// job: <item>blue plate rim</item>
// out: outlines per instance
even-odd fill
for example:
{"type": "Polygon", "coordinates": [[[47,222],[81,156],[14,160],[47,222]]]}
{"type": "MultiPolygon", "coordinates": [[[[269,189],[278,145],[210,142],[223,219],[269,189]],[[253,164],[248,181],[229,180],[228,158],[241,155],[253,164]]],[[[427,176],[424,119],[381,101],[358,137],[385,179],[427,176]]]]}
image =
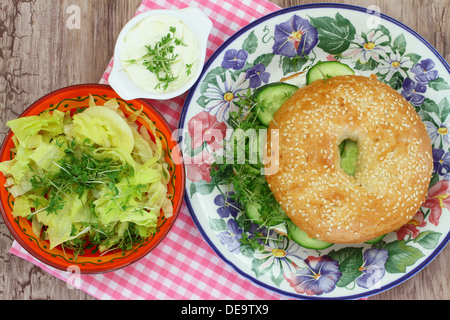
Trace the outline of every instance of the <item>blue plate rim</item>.
{"type": "MultiPolygon", "coordinates": [[[[353,300],[366,298],[381,293],[394,287],[408,280],[419,272],[438,256],[450,240],[450,231],[430,255],[416,267],[403,276],[393,281],[382,287],[359,294],[337,297],[307,296],[288,292],[267,284],[250,275],[242,270],[232,262],[227,259],[209,238],[196,216],[189,198],[187,187],[186,188],[184,197],[185,203],[196,226],[204,239],[217,255],[226,263],[242,276],[256,284],[281,295],[293,298],[309,300],[353,300]]],[[[183,138],[182,133],[189,105],[198,86],[209,67],[222,52],[234,41],[242,34],[258,25],[279,15],[285,14],[290,12],[321,8],[328,8],[350,10],[356,11],[368,14],[368,8],[354,5],[334,3],[314,3],[294,6],[278,10],[260,18],[255,20],[235,33],[220,46],[211,56],[205,64],[198,80],[190,90],[187,95],[182,110],[178,127],[180,134],[177,141],[181,143],[183,138]]],[[[408,32],[421,42],[436,56],[450,74],[450,66],[441,54],[424,38],[414,30],[401,22],[381,12],[377,12],[381,18],[394,24],[408,32]]]]}

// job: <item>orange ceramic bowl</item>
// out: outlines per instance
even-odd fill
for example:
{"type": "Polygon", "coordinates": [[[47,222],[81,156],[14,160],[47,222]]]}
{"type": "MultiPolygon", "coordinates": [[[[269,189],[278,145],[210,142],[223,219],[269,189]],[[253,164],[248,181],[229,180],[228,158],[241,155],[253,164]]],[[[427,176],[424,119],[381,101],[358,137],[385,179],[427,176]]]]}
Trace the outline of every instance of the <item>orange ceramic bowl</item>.
{"type": "MultiPolygon", "coordinates": [[[[185,173],[176,142],[172,138],[172,130],[160,113],[144,100],[135,100],[125,101],[118,96],[110,86],[96,84],[82,84],[60,89],[43,97],[30,106],[20,117],[37,115],[46,110],[60,110],[64,112],[74,109],[88,106],[89,95],[93,96],[99,105],[112,98],[116,98],[120,105],[121,110],[128,116],[131,112],[125,108],[125,103],[134,110],[139,109],[143,106],[143,115],[155,123],[157,135],[156,139],[161,139],[166,153],[166,157],[171,175],[168,192],[171,196],[174,212],[173,216],[167,219],[161,213],[156,233],[140,244],[127,251],[118,250],[101,255],[95,247],[85,250],[85,254],[76,258],[72,252],[59,246],[50,251],[49,241],[41,239],[33,233],[30,221],[24,218],[14,218],[12,212],[14,205],[14,198],[5,187],[5,176],[0,172],[0,209],[2,217],[16,240],[33,256],[50,266],[64,271],[73,270],[75,265],[80,273],[99,273],[111,271],[130,265],[150,253],[162,240],[166,236],[173,225],[179,213],[183,200],[185,185],[185,173]]],[[[13,134],[11,131],[5,138],[0,151],[0,162],[11,160],[15,156],[11,150],[14,146],[12,139],[13,134]]],[[[146,122],[138,119],[137,124],[147,126],[146,122]]]]}

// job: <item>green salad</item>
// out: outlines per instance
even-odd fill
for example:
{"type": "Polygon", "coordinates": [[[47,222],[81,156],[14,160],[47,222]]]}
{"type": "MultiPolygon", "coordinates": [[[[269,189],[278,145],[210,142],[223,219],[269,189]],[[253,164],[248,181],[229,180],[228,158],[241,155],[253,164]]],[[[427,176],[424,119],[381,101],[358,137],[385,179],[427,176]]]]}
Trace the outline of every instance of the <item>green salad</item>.
{"type": "Polygon", "coordinates": [[[88,108],[77,110],[73,115],[56,110],[35,116],[22,117],[8,122],[7,126],[13,131],[14,155],[12,160],[0,163],[0,170],[6,176],[6,188],[15,197],[13,212],[14,217],[25,217],[31,221],[33,232],[41,238],[49,240],[51,249],[59,245],[66,248],[75,250],[76,254],[83,255],[87,246],[95,246],[101,252],[118,249],[125,250],[144,240],[155,232],[161,211],[168,218],[173,214],[172,204],[168,196],[168,184],[170,177],[167,164],[164,159],[164,151],[159,139],[152,140],[151,135],[156,136],[153,123],[140,116],[141,111],[134,112],[127,118],[119,108],[118,102],[114,99],[108,101],[102,106],[98,106],[91,95],[88,108]],[[139,127],[135,122],[139,116],[152,128],[150,133],[144,126],[139,127]]]}

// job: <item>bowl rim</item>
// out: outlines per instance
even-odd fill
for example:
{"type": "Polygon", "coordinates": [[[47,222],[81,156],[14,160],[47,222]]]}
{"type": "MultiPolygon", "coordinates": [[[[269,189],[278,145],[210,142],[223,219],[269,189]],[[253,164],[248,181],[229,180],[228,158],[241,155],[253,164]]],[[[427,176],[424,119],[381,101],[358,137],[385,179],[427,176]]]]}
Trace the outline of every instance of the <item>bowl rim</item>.
{"type": "Polygon", "coordinates": [[[203,71],[204,63],[206,59],[207,43],[212,30],[213,24],[209,18],[203,11],[196,7],[188,7],[180,9],[158,9],[145,11],[136,15],[126,23],[117,37],[114,50],[114,59],[113,64],[109,78],[109,85],[124,99],[147,99],[168,100],[181,95],[188,91],[199,79],[203,71]],[[180,19],[191,31],[198,23],[202,24],[202,32],[198,34],[194,32],[199,50],[199,66],[188,82],[179,88],[175,90],[165,93],[153,93],[145,91],[136,85],[121,68],[121,57],[122,47],[124,39],[130,30],[145,19],[156,15],[167,15],[180,19]],[[125,92],[124,87],[132,88],[132,93],[125,92]],[[195,15],[199,19],[187,19],[191,15],[195,15]]]}
{"type": "MultiPolygon", "coordinates": [[[[142,251],[137,251],[131,254],[136,254],[136,257],[128,260],[124,263],[114,263],[112,268],[110,264],[100,265],[94,268],[83,269],[81,266],[78,270],[80,274],[97,274],[115,271],[126,267],[138,261],[153,251],[169,233],[176,222],[184,202],[186,171],[184,161],[177,162],[179,163],[174,163],[175,167],[179,166],[181,175],[179,180],[180,186],[180,192],[179,199],[174,209],[169,225],[160,235],[153,245],[147,249],[142,251]]],[[[30,254],[35,258],[46,265],[62,271],[68,271],[67,267],[44,257],[30,247],[15,230],[11,224],[4,207],[4,203],[0,200],[0,214],[5,224],[15,240],[30,254]]],[[[26,117],[36,107],[54,95],[68,91],[90,88],[107,90],[120,97],[111,86],[105,84],[93,83],[85,83],[66,86],[48,93],[38,99],[26,108],[17,118],[26,117]]],[[[167,121],[159,111],[144,99],[137,98],[132,100],[141,103],[149,109],[163,124],[172,136],[174,131],[167,121]]],[[[6,142],[10,140],[14,134],[10,129],[0,145],[0,157],[7,151],[6,142]]],[[[176,141],[175,147],[171,150],[175,150],[179,145],[176,141]]],[[[72,265],[79,265],[76,261],[72,265]]]]}

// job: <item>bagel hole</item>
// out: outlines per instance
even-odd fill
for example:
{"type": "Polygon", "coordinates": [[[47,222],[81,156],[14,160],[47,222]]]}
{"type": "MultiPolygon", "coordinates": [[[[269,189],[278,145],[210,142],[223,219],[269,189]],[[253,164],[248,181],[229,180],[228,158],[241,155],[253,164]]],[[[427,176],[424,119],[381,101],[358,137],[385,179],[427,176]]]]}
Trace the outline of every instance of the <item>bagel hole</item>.
{"type": "Polygon", "coordinates": [[[343,171],[350,176],[354,177],[357,170],[357,166],[359,150],[358,146],[357,141],[350,139],[346,139],[341,142],[339,146],[340,156],[340,164],[343,171]]]}

